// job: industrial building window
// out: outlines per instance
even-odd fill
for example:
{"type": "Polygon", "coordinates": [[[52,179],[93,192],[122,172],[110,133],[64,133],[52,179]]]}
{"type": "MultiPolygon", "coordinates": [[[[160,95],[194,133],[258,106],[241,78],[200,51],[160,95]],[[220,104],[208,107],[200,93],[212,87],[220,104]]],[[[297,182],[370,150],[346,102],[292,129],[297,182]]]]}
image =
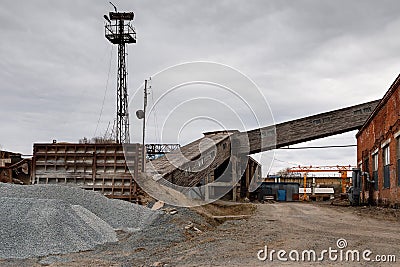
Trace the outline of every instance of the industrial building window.
{"type": "Polygon", "coordinates": [[[275,136],[275,130],[268,130],[267,132],[267,136],[275,136]]]}
{"type": "Polygon", "coordinates": [[[400,185],[400,136],[396,138],[397,148],[397,171],[398,185],[400,185]]]}
{"type": "Polygon", "coordinates": [[[390,186],[390,154],[389,145],[388,145],[383,148],[383,156],[384,174],[384,188],[389,188],[390,186]]]}
{"type": "MultiPolygon", "coordinates": [[[[353,186],[356,188],[362,188],[362,179],[354,179],[353,182],[353,186]]],[[[362,171],[363,169],[363,164],[361,161],[358,165],[359,170],[362,171]]]]}
{"type": "Polygon", "coordinates": [[[378,153],[376,153],[372,155],[373,172],[372,173],[373,177],[372,177],[374,181],[374,189],[377,190],[378,190],[378,153]]]}
{"type": "Polygon", "coordinates": [[[214,159],[216,154],[215,150],[214,152],[213,150],[210,155],[212,160],[213,159],[214,159]]]}
{"type": "Polygon", "coordinates": [[[315,119],[311,122],[315,125],[320,125],[322,123],[327,123],[331,121],[331,118],[329,117],[324,117],[326,118],[319,119],[315,119]]]}
{"type": "Polygon", "coordinates": [[[364,160],[363,164],[364,168],[364,172],[370,173],[369,166],[369,160],[367,156],[364,160]]]}
{"type": "Polygon", "coordinates": [[[367,107],[363,109],[363,112],[366,113],[370,113],[372,111],[371,108],[372,107],[367,107]]]}
{"type": "Polygon", "coordinates": [[[315,119],[313,122],[314,125],[318,125],[321,124],[321,119],[315,119]]]}
{"type": "Polygon", "coordinates": [[[323,123],[326,123],[331,121],[331,118],[329,117],[325,117],[327,118],[323,118],[323,123]]]}

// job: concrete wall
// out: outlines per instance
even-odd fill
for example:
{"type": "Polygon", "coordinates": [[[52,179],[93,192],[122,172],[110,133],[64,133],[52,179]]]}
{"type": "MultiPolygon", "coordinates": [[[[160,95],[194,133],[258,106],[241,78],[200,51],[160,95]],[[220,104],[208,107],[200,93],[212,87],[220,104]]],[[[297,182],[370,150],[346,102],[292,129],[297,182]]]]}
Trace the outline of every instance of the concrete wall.
{"type": "MultiPolygon", "coordinates": [[[[190,187],[195,186],[199,183],[203,183],[203,184],[214,181],[214,173],[217,168],[222,165],[225,161],[229,159],[231,155],[231,144],[228,135],[222,141],[218,142],[216,146],[216,150],[212,149],[204,151],[201,157],[195,158],[188,162],[182,165],[177,168],[176,167],[169,173],[164,175],[165,179],[170,182],[177,185],[182,186],[190,187]]],[[[210,137],[210,135],[206,135],[205,137],[210,137]]],[[[182,153],[186,156],[190,157],[184,153],[182,153]]],[[[221,170],[222,173],[225,170],[221,170]]]]}
{"type": "Polygon", "coordinates": [[[131,201],[136,199],[138,187],[133,178],[132,173],[138,176],[138,169],[141,164],[141,152],[142,146],[138,144],[130,144],[122,146],[121,144],[82,144],[60,143],[52,144],[34,144],[34,149],[32,165],[33,167],[33,183],[38,184],[57,184],[75,186],[85,189],[97,191],[111,198],[125,199],[131,201]]]}

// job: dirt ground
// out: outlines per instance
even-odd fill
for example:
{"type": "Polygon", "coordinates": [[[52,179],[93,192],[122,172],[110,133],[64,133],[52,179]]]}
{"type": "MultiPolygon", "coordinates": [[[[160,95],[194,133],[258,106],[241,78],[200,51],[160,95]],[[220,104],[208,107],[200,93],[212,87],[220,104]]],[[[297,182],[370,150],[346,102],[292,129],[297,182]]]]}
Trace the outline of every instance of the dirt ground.
{"type": "MultiPolygon", "coordinates": [[[[250,204],[234,205],[222,203],[197,209],[205,219],[203,224],[200,219],[195,225],[198,231],[191,228],[187,229],[185,238],[177,241],[150,244],[130,250],[124,247],[124,233],[120,233],[120,240],[117,244],[102,246],[93,251],[71,254],[44,259],[33,259],[21,261],[0,261],[0,265],[9,266],[165,266],[322,266],[400,266],[398,262],[375,262],[362,259],[362,253],[367,250],[372,251],[365,257],[375,261],[377,255],[384,259],[393,254],[400,263],[400,221],[396,210],[378,208],[354,207],[343,207],[333,206],[328,203],[296,203],[250,204]],[[266,245],[269,253],[273,250],[283,250],[287,253],[281,258],[288,258],[287,262],[278,260],[277,253],[273,254],[273,262],[269,257],[265,260],[258,259],[257,253],[261,258],[265,256],[264,250],[266,245]],[[353,262],[350,253],[346,262],[346,254],[348,250],[357,250],[360,254],[360,262],[353,262]],[[302,254],[304,250],[312,250],[316,252],[316,262],[309,261],[307,252],[302,262],[302,254]],[[329,250],[331,248],[331,261],[327,251],[324,255],[324,262],[318,261],[323,250],[329,250]],[[337,239],[344,239],[340,245],[347,241],[347,246],[338,248],[337,239]],[[235,220],[224,220],[224,215],[234,215],[235,220]],[[299,261],[294,261],[297,254],[291,250],[297,250],[299,254],[299,261]],[[343,254],[341,262],[339,254],[343,254]],[[211,218],[215,215],[217,220],[211,218]],[[118,254],[118,258],[113,257],[118,254]]],[[[177,220],[178,227],[187,227],[187,222],[183,220],[177,220]]]]}
{"type": "MultiPolygon", "coordinates": [[[[372,253],[369,257],[372,261],[376,255],[395,255],[400,262],[400,222],[397,217],[397,212],[385,209],[355,207],[337,207],[327,204],[295,203],[277,203],[273,204],[258,204],[256,212],[249,220],[228,221],[220,225],[213,231],[209,231],[190,240],[165,249],[153,256],[157,261],[175,266],[280,266],[284,265],[299,266],[321,265],[328,266],[400,266],[399,263],[366,262],[361,256],[360,262],[353,262],[349,254],[349,261],[330,260],[326,253],[324,262],[294,261],[283,262],[276,259],[276,254],[273,261],[260,261],[257,256],[258,251],[263,249],[266,244],[269,249],[291,251],[316,250],[318,259],[322,250],[331,248],[339,250],[336,243],[338,239],[343,238],[347,241],[347,247],[343,249],[344,253],[348,250],[359,250],[361,253],[368,248],[372,253]]],[[[331,254],[334,260],[335,254],[331,254]]]]}

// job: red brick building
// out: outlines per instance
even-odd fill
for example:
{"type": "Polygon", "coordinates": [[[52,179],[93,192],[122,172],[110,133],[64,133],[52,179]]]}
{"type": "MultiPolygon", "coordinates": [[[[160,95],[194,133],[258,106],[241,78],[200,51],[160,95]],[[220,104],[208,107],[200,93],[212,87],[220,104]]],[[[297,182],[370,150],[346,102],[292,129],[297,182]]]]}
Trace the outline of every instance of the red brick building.
{"type": "Polygon", "coordinates": [[[357,134],[357,162],[362,171],[369,173],[370,179],[376,181],[373,183],[369,183],[364,179],[362,187],[361,201],[365,202],[369,200],[375,203],[396,206],[400,204],[400,143],[399,145],[400,131],[399,121],[400,115],[400,74],[391,86],[360,130],[357,134]]]}

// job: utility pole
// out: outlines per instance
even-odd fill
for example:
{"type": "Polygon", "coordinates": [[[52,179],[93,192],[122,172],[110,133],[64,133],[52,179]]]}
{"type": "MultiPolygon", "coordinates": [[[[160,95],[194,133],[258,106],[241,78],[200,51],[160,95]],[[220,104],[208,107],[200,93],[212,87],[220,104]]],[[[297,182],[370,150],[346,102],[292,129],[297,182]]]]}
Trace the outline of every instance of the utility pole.
{"type": "Polygon", "coordinates": [[[146,149],[145,142],[145,134],[146,116],[147,98],[147,85],[148,81],[146,80],[145,79],[144,94],[143,112],[144,113],[143,120],[142,145],[143,146],[142,153],[142,172],[146,171],[145,170],[145,160],[146,162],[145,153],[146,149]]]}
{"type": "Polygon", "coordinates": [[[115,138],[117,143],[130,143],[129,124],[128,99],[127,86],[126,50],[126,44],[136,43],[136,33],[130,22],[134,19],[134,12],[117,12],[117,8],[113,5],[116,12],[109,12],[109,16],[103,15],[106,21],[105,30],[105,37],[113,44],[118,45],[118,73],[117,82],[117,121],[116,134],[115,138]]]}
{"type": "Polygon", "coordinates": [[[142,147],[143,145],[142,152],[142,164],[141,169],[143,173],[145,170],[145,163],[146,159],[145,155],[146,151],[145,138],[146,118],[147,99],[148,91],[147,93],[148,85],[148,80],[145,80],[144,91],[144,97],[143,110],[137,110],[136,113],[137,118],[143,120],[142,135],[142,147]]]}

